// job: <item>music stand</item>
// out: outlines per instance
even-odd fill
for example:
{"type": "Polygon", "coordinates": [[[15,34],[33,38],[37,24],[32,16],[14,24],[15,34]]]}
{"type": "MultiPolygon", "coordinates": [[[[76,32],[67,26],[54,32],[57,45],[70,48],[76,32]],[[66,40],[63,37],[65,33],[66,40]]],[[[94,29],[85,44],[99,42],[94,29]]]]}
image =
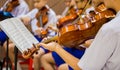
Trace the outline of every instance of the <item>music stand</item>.
{"type": "Polygon", "coordinates": [[[18,57],[17,59],[18,53],[18,49],[15,45],[14,49],[15,55],[15,63],[14,61],[15,67],[14,66],[15,70],[17,70],[17,63],[18,57]]]}
{"type": "Polygon", "coordinates": [[[8,65],[9,67],[8,63],[10,59],[9,58],[9,48],[8,50],[9,44],[9,38],[7,36],[7,42],[6,46],[7,44],[6,55],[6,70],[8,70],[8,65]]]}
{"type": "Polygon", "coordinates": [[[38,47],[33,47],[33,44],[38,44],[39,42],[33,35],[25,26],[22,21],[18,18],[9,18],[11,19],[7,19],[5,20],[0,22],[0,26],[2,30],[4,30],[7,35],[10,39],[16,46],[23,55],[24,58],[27,59],[31,57],[33,53],[37,51],[39,48],[40,47],[36,48],[38,47]]]}
{"type": "MultiPolygon", "coordinates": [[[[11,13],[2,11],[0,11],[0,21],[1,21],[8,18],[12,18],[13,17],[11,13]]],[[[6,53],[6,59],[5,59],[3,60],[3,64],[5,61],[6,60],[6,70],[8,70],[8,68],[9,64],[8,66],[9,58],[9,49],[8,51],[9,43],[9,38],[7,36],[6,41],[7,39],[7,43],[6,46],[7,44],[6,53]]],[[[15,52],[15,70],[17,70],[17,58],[18,50],[15,46],[14,50],[15,52]]]]}

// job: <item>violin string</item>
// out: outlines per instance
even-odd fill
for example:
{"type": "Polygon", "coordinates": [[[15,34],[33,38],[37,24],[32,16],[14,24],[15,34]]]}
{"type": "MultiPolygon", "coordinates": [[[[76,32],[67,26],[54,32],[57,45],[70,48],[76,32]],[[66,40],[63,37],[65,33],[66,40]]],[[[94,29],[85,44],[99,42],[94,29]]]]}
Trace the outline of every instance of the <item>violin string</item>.
{"type": "Polygon", "coordinates": [[[80,15],[79,15],[77,19],[74,20],[72,24],[73,24],[78,20],[82,17],[81,16],[82,13],[83,15],[83,12],[85,12],[87,5],[91,3],[91,0],[88,0],[83,8],[81,13],[80,15]]]}
{"type": "Polygon", "coordinates": [[[88,0],[83,8],[82,13],[80,15],[84,12],[85,12],[86,9],[89,3],[90,5],[91,1],[92,0],[88,0]]]}

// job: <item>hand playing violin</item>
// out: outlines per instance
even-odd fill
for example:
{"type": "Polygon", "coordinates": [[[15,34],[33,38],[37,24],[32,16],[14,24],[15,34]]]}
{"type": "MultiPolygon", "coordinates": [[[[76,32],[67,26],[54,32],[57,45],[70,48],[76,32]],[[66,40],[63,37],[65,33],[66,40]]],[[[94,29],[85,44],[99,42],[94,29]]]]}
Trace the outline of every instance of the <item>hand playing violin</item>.
{"type": "Polygon", "coordinates": [[[33,58],[38,56],[38,57],[44,54],[45,53],[43,49],[44,48],[40,48],[37,52],[33,54],[33,58]]]}
{"type": "Polygon", "coordinates": [[[41,30],[43,30],[43,28],[41,27],[39,28],[36,30],[35,29],[35,33],[39,36],[41,35],[41,30]]]}
{"type": "Polygon", "coordinates": [[[31,20],[32,19],[26,16],[21,18],[20,18],[22,22],[26,25],[28,25],[30,22],[31,20]]]}
{"type": "Polygon", "coordinates": [[[38,27],[40,28],[36,30],[35,33],[39,36],[46,35],[47,33],[47,31],[41,27],[38,27]]]}
{"type": "Polygon", "coordinates": [[[58,29],[54,26],[48,26],[47,29],[47,31],[50,30],[57,32],[58,32],[58,29]]]}
{"type": "Polygon", "coordinates": [[[57,48],[62,48],[62,46],[55,42],[51,42],[47,44],[43,43],[39,43],[38,46],[42,46],[47,49],[51,51],[56,51],[57,48]]]}
{"type": "Polygon", "coordinates": [[[82,45],[86,47],[84,48],[89,48],[89,47],[93,41],[95,39],[90,39],[86,41],[84,41],[86,42],[82,45]]]}

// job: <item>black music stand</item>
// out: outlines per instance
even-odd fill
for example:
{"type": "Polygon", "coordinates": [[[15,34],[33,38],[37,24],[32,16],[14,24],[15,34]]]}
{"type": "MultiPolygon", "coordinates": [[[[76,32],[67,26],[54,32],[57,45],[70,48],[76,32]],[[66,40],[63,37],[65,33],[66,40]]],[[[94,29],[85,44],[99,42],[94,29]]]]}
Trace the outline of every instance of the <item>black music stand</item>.
{"type": "MultiPolygon", "coordinates": [[[[12,18],[13,17],[11,13],[2,11],[0,11],[0,21],[1,21],[8,18],[12,18]]],[[[6,62],[6,68],[7,66],[6,70],[8,70],[8,68],[9,64],[8,64],[10,59],[9,58],[9,54],[8,56],[9,52],[8,54],[9,50],[8,51],[9,43],[9,38],[8,37],[6,38],[7,42],[7,47],[6,52],[7,50],[6,55],[6,57],[3,61],[4,64],[6,59],[7,64],[6,62]]],[[[15,52],[15,68],[13,69],[17,70],[17,60],[18,50],[15,46],[14,50],[15,52]]]]}
{"type": "Polygon", "coordinates": [[[0,70],[2,70],[2,62],[0,60],[0,70]]]}
{"type": "Polygon", "coordinates": [[[10,58],[9,60],[9,54],[8,56],[9,52],[8,54],[9,50],[8,48],[9,42],[9,41],[8,37],[6,37],[6,41],[7,41],[6,45],[7,45],[6,51],[6,55],[4,59],[3,60],[2,64],[1,69],[2,70],[3,66],[3,63],[4,65],[6,61],[6,70],[8,70],[10,58]]]}
{"type": "Polygon", "coordinates": [[[17,59],[18,53],[18,49],[15,45],[14,49],[15,55],[15,60],[14,65],[15,63],[15,68],[13,69],[17,70],[17,63],[18,57],[17,59]]]}
{"type": "Polygon", "coordinates": [[[9,57],[9,48],[8,50],[9,44],[9,38],[7,36],[7,42],[6,46],[7,44],[6,55],[6,60],[5,58],[6,62],[6,70],[8,70],[9,64],[8,64],[10,60],[9,57]]]}
{"type": "MultiPolygon", "coordinates": [[[[6,52],[6,56],[4,60],[3,59],[3,64],[4,64],[6,60],[6,70],[8,70],[9,65],[11,68],[12,64],[10,66],[9,63],[10,59],[9,58],[9,48],[8,50],[9,44],[9,38],[7,36],[7,42],[6,46],[7,44],[6,52]]],[[[16,46],[14,47],[15,59],[15,63],[14,61],[15,66],[14,69],[17,70],[17,62],[18,50],[16,46]]],[[[2,69],[2,68],[1,67],[1,69],[2,69]]]]}

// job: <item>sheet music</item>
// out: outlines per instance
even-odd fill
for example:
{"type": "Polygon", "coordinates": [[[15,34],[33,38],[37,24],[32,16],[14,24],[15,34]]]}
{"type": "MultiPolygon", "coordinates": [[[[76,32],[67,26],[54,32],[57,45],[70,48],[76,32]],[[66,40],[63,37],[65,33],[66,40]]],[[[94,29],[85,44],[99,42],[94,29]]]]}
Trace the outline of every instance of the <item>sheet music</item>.
{"type": "Polygon", "coordinates": [[[5,20],[4,20],[0,22],[0,26],[1,28],[13,42],[16,46],[21,52],[22,53],[29,48],[30,48],[34,45],[31,44],[35,44],[40,43],[38,41],[30,32],[21,21],[19,18],[10,18],[5,20]]]}

